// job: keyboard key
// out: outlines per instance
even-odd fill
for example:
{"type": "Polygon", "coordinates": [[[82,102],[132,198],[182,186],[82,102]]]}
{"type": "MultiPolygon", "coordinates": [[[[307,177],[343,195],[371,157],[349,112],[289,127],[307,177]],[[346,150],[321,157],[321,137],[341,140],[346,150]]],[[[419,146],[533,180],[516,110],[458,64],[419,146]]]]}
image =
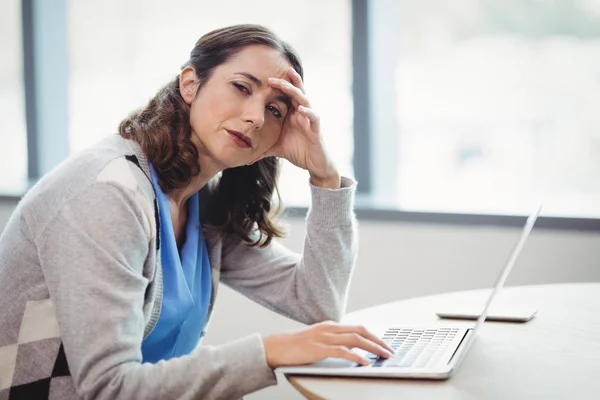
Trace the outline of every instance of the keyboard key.
{"type": "Polygon", "coordinates": [[[379,358],[374,362],[372,366],[375,367],[382,367],[387,360],[382,358],[379,358]]]}

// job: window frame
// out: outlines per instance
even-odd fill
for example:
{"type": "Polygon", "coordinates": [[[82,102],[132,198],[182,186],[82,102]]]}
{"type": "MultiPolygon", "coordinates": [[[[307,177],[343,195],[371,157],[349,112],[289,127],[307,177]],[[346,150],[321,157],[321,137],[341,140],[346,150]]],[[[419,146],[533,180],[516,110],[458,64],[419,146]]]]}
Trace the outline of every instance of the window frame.
{"type": "Polygon", "coordinates": [[[68,54],[66,0],[22,0],[23,71],[25,94],[25,109],[27,140],[27,151],[28,161],[27,165],[28,187],[69,155],[68,132],[68,54]]]}

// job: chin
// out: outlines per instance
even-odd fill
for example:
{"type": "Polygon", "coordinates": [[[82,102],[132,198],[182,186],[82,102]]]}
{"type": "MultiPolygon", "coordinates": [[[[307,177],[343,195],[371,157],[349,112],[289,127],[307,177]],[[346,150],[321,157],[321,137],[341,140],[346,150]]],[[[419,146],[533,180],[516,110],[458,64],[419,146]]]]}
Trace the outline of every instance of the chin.
{"type": "Polygon", "coordinates": [[[245,151],[234,145],[229,141],[222,143],[215,143],[209,151],[209,153],[214,162],[222,169],[233,168],[245,165],[251,161],[251,152],[245,151]]]}
{"type": "Polygon", "coordinates": [[[247,156],[245,157],[240,157],[240,154],[232,154],[232,152],[220,152],[222,153],[217,155],[216,160],[224,169],[233,168],[241,166],[247,165],[250,161],[247,156]]]}

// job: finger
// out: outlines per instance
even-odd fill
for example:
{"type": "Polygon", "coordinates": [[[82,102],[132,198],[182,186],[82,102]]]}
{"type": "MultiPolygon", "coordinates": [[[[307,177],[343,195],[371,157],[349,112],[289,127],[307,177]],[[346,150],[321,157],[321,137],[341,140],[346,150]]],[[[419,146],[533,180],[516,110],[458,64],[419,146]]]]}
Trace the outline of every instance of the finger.
{"type": "Polygon", "coordinates": [[[274,78],[269,78],[269,82],[271,85],[273,87],[280,90],[289,96],[292,100],[292,101],[302,105],[309,106],[309,102],[305,94],[300,88],[295,86],[287,80],[274,78]]]}
{"type": "Polygon", "coordinates": [[[288,71],[288,76],[289,76],[291,80],[293,85],[297,87],[306,95],[306,91],[303,83],[302,78],[298,72],[293,68],[291,67],[288,71]]]}
{"type": "Polygon", "coordinates": [[[393,354],[395,353],[395,351],[379,337],[376,335],[365,329],[365,331],[362,335],[369,340],[377,344],[393,354]]]}
{"type": "Polygon", "coordinates": [[[327,346],[325,352],[326,357],[340,358],[355,362],[361,365],[366,366],[370,364],[369,360],[365,357],[361,356],[344,346],[339,345],[337,346],[327,346]]]}
{"type": "Polygon", "coordinates": [[[302,115],[306,116],[309,120],[313,129],[313,130],[318,131],[320,127],[320,118],[312,109],[299,105],[298,110],[302,115]]]}
{"type": "Polygon", "coordinates": [[[275,88],[281,90],[285,94],[289,96],[293,102],[306,107],[311,107],[308,99],[302,91],[302,90],[286,80],[272,77],[268,79],[269,85],[275,88]]]}
{"type": "Polygon", "coordinates": [[[331,339],[335,342],[334,344],[342,345],[348,348],[359,348],[382,357],[387,358],[391,357],[393,353],[387,350],[381,345],[369,340],[357,333],[346,333],[342,334],[333,334],[331,339]]]}
{"type": "Polygon", "coordinates": [[[371,341],[376,343],[392,353],[395,351],[385,343],[382,339],[375,335],[363,326],[357,325],[345,325],[337,324],[335,325],[330,325],[333,332],[340,333],[357,333],[371,341]]]}

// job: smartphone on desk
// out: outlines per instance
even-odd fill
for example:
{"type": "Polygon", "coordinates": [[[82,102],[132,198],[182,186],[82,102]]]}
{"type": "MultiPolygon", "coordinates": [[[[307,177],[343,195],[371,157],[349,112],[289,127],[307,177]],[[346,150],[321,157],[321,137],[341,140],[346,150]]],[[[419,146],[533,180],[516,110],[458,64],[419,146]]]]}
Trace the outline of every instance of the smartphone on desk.
{"type": "MultiPolygon", "coordinates": [[[[511,307],[491,310],[486,317],[486,321],[513,322],[522,323],[530,321],[536,314],[537,310],[531,307],[511,307]]],[[[456,308],[457,309],[448,308],[436,312],[436,314],[439,318],[446,319],[476,320],[480,317],[481,310],[477,311],[476,310],[456,308]]]]}

